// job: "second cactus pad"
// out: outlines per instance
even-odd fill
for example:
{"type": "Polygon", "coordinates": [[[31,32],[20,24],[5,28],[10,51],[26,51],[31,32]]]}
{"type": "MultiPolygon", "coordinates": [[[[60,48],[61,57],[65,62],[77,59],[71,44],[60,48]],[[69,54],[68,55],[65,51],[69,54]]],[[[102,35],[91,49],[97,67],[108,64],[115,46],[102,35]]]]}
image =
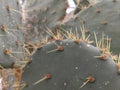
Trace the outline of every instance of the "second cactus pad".
{"type": "Polygon", "coordinates": [[[27,39],[32,40],[30,39],[35,40],[39,40],[39,36],[42,34],[47,33],[45,32],[47,28],[51,29],[54,29],[59,22],[65,17],[66,5],[66,1],[64,0],[50,0],[48,1],[44,0],[46,1],[40,0],[28,0],[24,6],[25,14],[25,26],[27,29],[26,31],[27,39]]]}
{"type": "Polygon", "coordinates": [[[72,19],[68,22],[67,23],[66,25],[69,27],[78,28],[79,30],[81,22],[81,21],[83,22],[90,32],[92,34],[94,32],[96,33],[98,37],[101,36],[102,31],[103,32],[111,38],[112,42],[111,46],[111,50],[116,54],[119,53],[120,49],[119,42],[120,44],[120,29],[119,31],[120,23],[120,19],[119,21],[120,15],[120,0],[101,0],[101,1],[88,8],[82,12],[80,12],[76,18],[77,19],[72,19]]]}
{"type": "Polygon", "coordinates": [[[108,54],[104,54],[97,48],[89,44],[84,41],[77,42],[77,41],[66,39],[66,40],[51,42],[46,45],[45,45],[33,55],[33,59],[32,63],[27,66],[26,67],[23,73],[23,78],[22,76],[23,81],[27,82],[28,83],[28,87],[27,87],[22,90],[41,90],[39,89],[46,90],[115,90],[113,89],[119,90],[120,86],[119,84],[120,82],[120,78],[117,72],[117,68],[116,63],[112,60],[108,54]]]}

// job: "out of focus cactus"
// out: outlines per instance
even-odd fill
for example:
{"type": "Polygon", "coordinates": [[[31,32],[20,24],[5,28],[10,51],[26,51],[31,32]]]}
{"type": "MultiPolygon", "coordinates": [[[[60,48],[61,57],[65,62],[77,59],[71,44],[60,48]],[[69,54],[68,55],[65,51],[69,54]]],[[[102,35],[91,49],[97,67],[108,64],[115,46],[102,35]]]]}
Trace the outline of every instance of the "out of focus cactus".
{"type": "Polygon", "coordinates": [[[110,37],[112,41],[111,46],[111,51],[116,54],[119,53],[120,49],[119,45],[120,39],[119,40],[120,34],[119,34],[120,32],[119,27],[120,19],[119,21],[120,15],[120,10],[119,5],[120,7],[120,1],[118,0],[104,0],[106,1],[100,0],[99,2],[95,4],[83,11],[78,14],[78,16],[76,16],[76,18],[69,20],[70,21],[66,23],[64,29],[65,27],[69,28],[73,28],[73,30],[77,28],[79,31],[81,23],[81,22],[85,24],[84,25],[88,28],[89,33],[91,33],[91,36],[95,36],[93,34],[94,31],[96,33],[98,38],[100,38],[102,32],[106,33],[105,34],[105,36],[109,36],[110,37]],[[112,9],[111,7],[112,5],[112,9]]]}
{"type": "Polygon", "coordinates": [[[21,18],[22,12],[20,4],[18,0],[1,0],[0,3],[0,90],[20,90],[20,85],[21,79],[22,69],[19,68],[19,66],[16,68],[13,67],[13,64],[15,64],[19,62],[23,59],[24,59],[24,55],[23,48],[21,45],[22,42],[22,45],[24,41],[23,34],[22,22],[21,18]]]}
{"type": "Polygon", "coordinates": [[[61,21],[64,19],[66,11],[66,1],[64,0],[48,0],[50,1],[44,0],[46,1],[40,0],[27,0],[25,3],[24,7],[25,15],[25,19],[24,24],[25,22],[25,26],[27,29],[25,34],[26,40],[30,41],[31,39],[32,41],[32,42],[40,39],[40,36],[46,33],[46,31],[48,28],[51,29],[55,29],[56,27],[59,23],[61,21]]]}
{"type": "Polygon", "coordinates": [[[0,21],[0,43],[1,41],[0,50],[0,64],[4,67],[9,67],[7,68],[11,67],[11,64],[16,61],[20,61],[20,59],[23,59],[24,53],[23,55],[23,50],[21,45],[19,45],[19,43],[23,43],[24,42],[23,35],[22,27],[20,26],[22,26],[21,17],[21,7],[19,6],[19,2],[15,1],[17,0],[10,1],[12,0],[1,0],[0,7],[1,7],[0,10],[0,14],[1,12],[0,16],[1,20],[0,21]]]}

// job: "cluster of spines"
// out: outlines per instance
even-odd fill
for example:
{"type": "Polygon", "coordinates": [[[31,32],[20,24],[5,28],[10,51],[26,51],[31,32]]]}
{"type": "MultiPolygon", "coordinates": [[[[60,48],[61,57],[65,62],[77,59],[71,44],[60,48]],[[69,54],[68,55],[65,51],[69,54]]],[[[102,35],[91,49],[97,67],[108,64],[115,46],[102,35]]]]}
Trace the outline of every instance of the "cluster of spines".
{"type": "MultiPolygon", "coordinates": [[[[59,42],[60,42],[66,39],[69,40],[70,40],[79,45],[79,44],[84,43],[85,43],[89,46],[90,43],[91,45],[90,41],[91,42],[89,39],[89,34],[87,37],[85,31],[86,31],[84,26],[81,31],[81,38],[78,34],[77,32],[76,34],[77,31],[74,33],[70,31],[58,30],[57,33],[52,33],[52,31],[48,31],[48,34],[52,37],[52,41],[56,41],[54,43],[57,47],[54,49],[49,51],[49,49],[46,53],[48,54],[54,52],[62,52],[60,51],[64,52],[65,48],[61,45],[56,43],[59,42]]],[[[107,38],[103,37],[104,35],[104,33],[102,34],[102,39],[99,41],[98,41],[95,33],[94,32],[95,37],[96,47],[100,50],[101,54],[100,56],[94,56],[94,58],[99,58],[98,61],[99,59],[104,61],[109,59],[107,58],[110,57],[112,58],[110,51],[110,42],[111,42],[107,36],[107,38]]],[[[94,83],[96,80],[97,79],[93,76],[88,76],[83,83],[83,84],[80,85],[80,88],[82,88],[88,84],[90,83],[94,83]]],[[[32,84],[34,85],[41,84],[39,83],[44,81],[52,78],[52,75],[48,73],[44,76],[44,77],[38,80],[34,83],[32,84]]],[[[47,42],[40,45],[41,46],[43,46],[47,44],[47,43],[51,43],[51,39],[50,41],[48,40],[47,42]]],[[[119,66],[120,68],[119,64],[116,64],[116,66],[118,69],[119,72],[119,66]]],[[[34,43],[33,46],[35,45],[34,43]]]]}
{"type": "MultiPolygon", "coordinates": [[[[51,31],[53,30],[48,29],[50,30],[46,31],[50,36],[53,39],[48,39],[50,38],[46,39],[46,38],[41,40],[40,42],[36,43],[26,43],[25,46],[26,44],[25,50],[26,48],[26,53],[28,53],[28,55],[33,55],[37,50],[41,48],[48,43],[52,41],[59,41],[57,42],[67,39],[69,39],[73,41],[77,44],[80,44],[82,42],[86,42],[84,43],[90,44],[94,42],[96,43],[96,47],[101,51],[101,55],[99,56],[95,56],[95,58],[98,58],[102,60],[107,60],[108,56],[110,57],[118,63],[119,61],[119,57],[117,55],[113,55],[111,51],[110,52],[111,38],[108,38],[108,35],[106,39],[104,36],[104,33],[102,33],[102,40],[101,38],[98,42],[96,34],[94,31],[95,42],[93,39],[91,42],[90,38],[90,34],[88,35],[86,31],[89,31],[85,28],[84,24],[81,28],[81,38],[79,33],[78,35],[78,31],[76,28],[75,32],[70,31],[72,30],[66,31],[63,29],[59,30],[61,29],[57,29],[55,34],[54,32],[51,31]]],[[[47,52],[50,53],[56,51],[62,51],[65,49],[62,46],[55,43],[55,45],[58,47],[55,49],[47,52]]]]}

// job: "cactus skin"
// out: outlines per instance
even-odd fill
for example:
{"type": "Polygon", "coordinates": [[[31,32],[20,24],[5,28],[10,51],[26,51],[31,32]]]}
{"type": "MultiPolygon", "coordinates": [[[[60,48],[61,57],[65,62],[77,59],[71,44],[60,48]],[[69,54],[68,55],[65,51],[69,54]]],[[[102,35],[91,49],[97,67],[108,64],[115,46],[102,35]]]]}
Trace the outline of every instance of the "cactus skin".
{"type": "Polygon", "coordinates": [[[40,0],[30,0],[26,1],[26,2],[24,6],[24,9],[26,13],[25,14],[25,26],[27,29],[25,35],[27,39],[27,40],[36,41],[36,39],[39,40],[41,35],[44,34],[47,28],[51,29],[55,29],[57,24],[59,24],[65,16],[66,6],[66,1],[64,0],[50,0],[48,1],[44,0],[46,1],[40,0]]]}
{"type": "Polygon", "coordinates": [[[16,63],[18,61],[22,61],[20,60],[24,58],[24,54],[22,53],[14,53],[13,55],[13,52],[23,52],[23,48],[22,47],[18,42],[22,43],[24,42],[23,35],[23,31],[19,28],[18,30],[18,26],[22,26],[21,14],[18,12],[21,11],[21,7],[18,1],[19,0],[0,0],[0,80],[3,80],[1,81],[0,82],[0,90],[20,90],[21,75],[22,73],[21,69],[17,68],[16,69],[12,67],[13,63],[16,63]],[[17,88],[13,85],[17,83],[17,88]],[[9,50],[12,50],[12,52],[10,51],[9,53],[9,50]]]}
{"type": "Polygon", "coordinates": [[[69,40],[62,40],[64,41],[56,42],[57,44],[62,46],[65,49],[62,51],[56,51],[49,53],[48,52],[57,48],[57,47],[55,44],[55,42],[51,42],[48,44],[44,46],[33,55],[33,62],[27,66],[26,67],[23,73],[22,80],[28,83],[29,86],[23,89],[24,90],[41,90],[39,89],[46,90],[90,90],[115,90],[113,89],[119,90],[120,86],[119,85],[120,79],[118,73],[117,75],[117,70],[115,62],[108,56],[106,56],[106,60],[98,59],[93,56],[100,56],[101,54],[100,50],[97,48],[93,46],[83,42],[79,43],[81,44],[77,44],[73,41],[69,40]],[[88,76],[92,76],[95,78],[95,82],[93,83],[89,83],[83,87],[81,89],[80,87],[86,79],[88,76]],[[40,79],[43,78],[46,73],[48,73],[52,75],[52,78],[48,80],[44,80],[44,81],[34,85],[33,84],[40,79]]]}
{"type": "Polygon", "coordinates": [[[112,39],[111,48],[111,52],[112,50],[114,54],[118,54],[120,50],[120,45],[119,47],[120,38],[119,40],[120,34],[119,34],[120,32],[119,27],[120,23],[120,19],[119,21],[120,15],[120,7],[119,9],[120,4],[120,0],[104,0],[106,1],[101,1],[98,3],[97,3],[91,7],[90,7],[82,12],[80,13],[79,14],[76,18],[77,19],[71,19],[67,24],[66,22],[66,27],[69,27],[78,28],[79,30],[81,22],[79,21],[83,21],[85,24],[85,25],[92,34],[92,32],[96,32],[96,33],[99,39],[99,36],[100,38],[102,32],[105,32],[105,35],[107,35],[112,39]]]}
{"type": "Polygon", "coordinates": [[[23,50],[22,46],[16,44],[18,43],[15,43],[19,41],[20,43],[23,42],[24,42],[23,35],[23,31],[20,29],[18,29],[18,26],[22,26],[21,14],[13,11],[12,9],[14,9],[18,11],[21,11],[21,8],[18,1],[16,0],[1,0],[0,3],[0,14],[1,12],[0,16],[1,20],[0,21],[0,43],[1,41],[0,50],[0,63],[3,67],[8,68],[10,68],[12,63],[18,60],[19,62],[21,58],[22,60],[24,55],[22,53],[20,54],[15,54],[17,53],[13,54],[11,52],[12,56],[8,55],[5,55],[4,51],[7,49],[12,49],[13,52],[23,52],[23,50]],[[8,5],[10,8],[9,7],[10,11],[7,10],[8,5]],[[4,31],[5,30],[7,31],[4,31]]]}

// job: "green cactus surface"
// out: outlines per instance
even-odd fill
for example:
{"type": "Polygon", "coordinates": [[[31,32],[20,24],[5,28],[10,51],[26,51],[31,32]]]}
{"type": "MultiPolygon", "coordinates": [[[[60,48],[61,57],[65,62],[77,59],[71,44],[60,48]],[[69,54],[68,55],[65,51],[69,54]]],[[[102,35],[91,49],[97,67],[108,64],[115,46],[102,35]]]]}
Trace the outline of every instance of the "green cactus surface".
{"type": "Polygon", "coordinates": [[[21,80],[22,69],[17,66],[17,68],[14,68],[13,65],[19,62],[24,59],[24,55],[23,46],[22,44],[24,43],[23,31],[22,26],[22,18],[21,20],[22,12],[22,8],[19,1],[17,0],[0,0],[0,90],[20,90],[20,86],[21,80]]]}
{"type": "Polygon", "coordinates": [[[3,67],[10,68],[13,63],[19,61],[21,60],[19,59],[23,59],[24,54],[23,53],[23,49],[21,45],[19,45],[19,43],[23,43],[24,41],[23,35],[23,31],[20,27],[22,26],[21,13],[22,13],[20,4],[19,3],[17,0],[1,0],[0,3],[0,43],[1,41],[0,46],[0,61],[1,67],[3,67]]]}
{"type": "Polygon", "coordinates": [[[67,13],[67,8],[73,8],[69,5],[67,0],[1,0],[0,3],[0,90],[120,90],[120,61],[120,56],[114,55],[120,53],[120,45],[119,47],[120,39],[120,27],[120,0],[74,0],[76,4],[72,12],[67,13]],[[102,40],[101,38],[102,33],[102,40]]]}
{"type": "Polygon", "coordinates": [[[46,45],[45,45],[33,55],[32,60],[33,58],[32,63],[26,66],[23,73],[22,78],[23,81],[28,83],[28,87],[26,87],[22,90],[41,90],[39,89],[46,90],[92,90],[115,90],[113,89],[119,90],[120,86],[119,85],[120,79],[118,73],[117,74],[118,70],[116,64],[110,57],[108,54],[102,54],[100,50],[100,49],[97,48],[83,41],[79,42],[79,43],[73,40],[68,39],[66,40],[58,41],[54,42],[54,41],[49,43],[46,45]]]}
{"type": "Polygon", "coordinates": [[[91,6],[78,14],[78,16],[75,16],[77,17],[70,20],[65,25],[65,27],[70,28],[74,29],[73,30],[77,28],[79,31],[81,23],[81,22],[84,23],[88,30],[89,32],[90,30],[91,36],[95,36],[93,34],[93,32],[95,32],[98,38],[99,39],[101,35],[102,32],[104,32],[106,37],[107,36],[112,39],[111,46],[111,52],[112,50],[114,54],[118,54],[120,51],[119,43],[120,41],[119,36],[120,38],[120,32],[119,28],[120,22],[119,17],[120,19],[120,0],[101,0],[101,1],[91,6]]]}
{"type": "Polygon", "coordinates": [[[60,22],[64,19],[66,11],[66,1],[64,0],[50,0],[48,1],[44,0],[46,1],[40,0],[30,0],[26,1],[26,2],[24,6],[25,15],[25,19],[24,24],[25,22],[25,26],[27,29],[25,35],[26,40],[31,41],[29,40],[33,41],[31,42],[39,40],[41,35],[44,35],[46,32],[46,30],[50,29],[54,30],[52,29],[55,29],[58,24],[60,24],[60,22]]]}

